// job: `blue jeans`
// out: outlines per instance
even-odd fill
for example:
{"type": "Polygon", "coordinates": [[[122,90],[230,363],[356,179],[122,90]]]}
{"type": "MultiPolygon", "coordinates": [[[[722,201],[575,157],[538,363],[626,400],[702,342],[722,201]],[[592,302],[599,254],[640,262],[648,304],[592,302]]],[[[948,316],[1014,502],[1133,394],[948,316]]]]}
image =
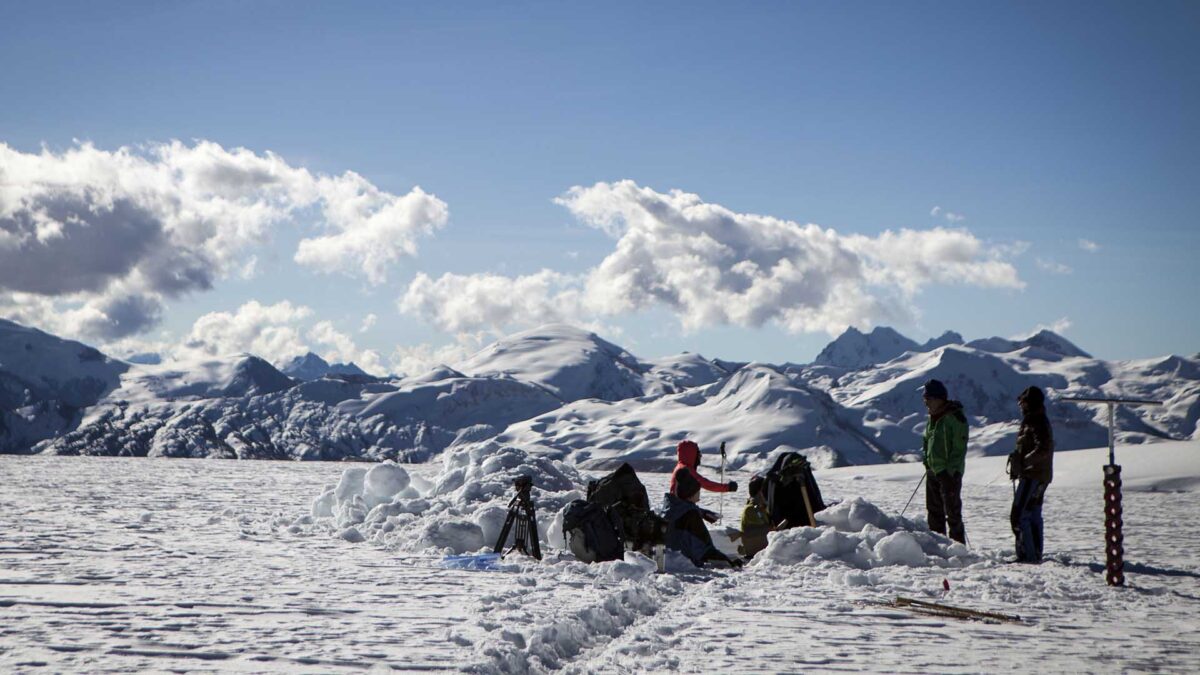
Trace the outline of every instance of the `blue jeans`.
{"type": "Polygon", "coordinates": [[[1041,562],[1043,553],[1043,532],[1044,528],[1042,509],[1046,485],[1035,479],[1029,478],[1021,478],[1016,491],[1010,515],[1010,519],[1015,539],[1017,560],[1021,562],[1041,562]]]}

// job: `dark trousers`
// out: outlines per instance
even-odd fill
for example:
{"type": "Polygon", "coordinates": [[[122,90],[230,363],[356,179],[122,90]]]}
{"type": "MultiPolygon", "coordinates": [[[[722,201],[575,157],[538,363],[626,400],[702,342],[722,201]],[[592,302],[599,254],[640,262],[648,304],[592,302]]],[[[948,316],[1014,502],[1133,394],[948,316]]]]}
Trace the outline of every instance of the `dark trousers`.
{"type": "Polygon", "coordinates": [[[1040,562],[1043,554],[1043,526],[1042,509],[1046,485],[1037,479],[1029,478],[1021,478],[1015,493],[1010,516],[1010,520],[1015,538],[1017,560],[1021,562],[1040,562]]]}
{"type": "Polygon", "coordinates": [[[963,522],[961,497],[962,477],[961,473],[944,472],[937,474],[927,470],[926,479],[926,499],[928,524],[931,530],[945,535],[949,526],[948,537],[961,543],[965,543],[965,530],[963,522]]]}

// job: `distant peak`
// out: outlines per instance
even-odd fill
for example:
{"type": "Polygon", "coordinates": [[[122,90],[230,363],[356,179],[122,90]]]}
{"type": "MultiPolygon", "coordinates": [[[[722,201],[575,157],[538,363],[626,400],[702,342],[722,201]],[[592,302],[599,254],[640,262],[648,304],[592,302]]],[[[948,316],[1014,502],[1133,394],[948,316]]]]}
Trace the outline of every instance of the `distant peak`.
{"type": "Polygon", "coordinates": [[[905,352],[919,350],[919,345],[890,327],[877,325],[869,334],[864,334],[856,328],[851,326],[822,350],[813,363],[857,370],[872,365],[892,360],[905,352]]]}

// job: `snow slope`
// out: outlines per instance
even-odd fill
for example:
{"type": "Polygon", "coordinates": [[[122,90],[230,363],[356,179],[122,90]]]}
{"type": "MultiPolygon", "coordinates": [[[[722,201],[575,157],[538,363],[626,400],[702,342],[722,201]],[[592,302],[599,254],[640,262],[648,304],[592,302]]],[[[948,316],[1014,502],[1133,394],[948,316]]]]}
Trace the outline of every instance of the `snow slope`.
{"type": "Polygon", "coordinates": [[[815,464],[825,466],[840,462],[867,463],[886,461],[887,457],[858,431],[862,419],[838,405],[824,392],[799,386],[783,374],[767,365],[749,364],[721,382],[650,400],[634,399],[617,402],[579,401],[510,427],[495,440],[560,458],[569,458],[582,467],[612,468],[626,461],[642,469],[667,470],[675,464],[675,444],[686,437],[696,441],[707,453],[706,465],[717,462],[714,450],[726,440],[730,467],[762,467],[768,455],[780,447],[811,448],[815,464]]]}
{"type": "Polygon", "coordinates": [[[95,349],[74,341],[65,340],[0,318],[0,453],[27,452],[35,443],[73,428],[81,421],[83,412],[119,385],[121,375],[129,368],[128,364],[107,357],[95,349]]]}

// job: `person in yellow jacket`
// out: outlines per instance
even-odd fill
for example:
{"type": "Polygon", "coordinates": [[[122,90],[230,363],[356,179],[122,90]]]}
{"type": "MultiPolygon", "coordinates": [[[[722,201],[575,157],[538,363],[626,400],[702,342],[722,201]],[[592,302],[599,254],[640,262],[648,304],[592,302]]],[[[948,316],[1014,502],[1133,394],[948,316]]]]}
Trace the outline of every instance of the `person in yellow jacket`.
{"type": "Polygon", "coordinates": [[[764,477],[756,474],[749,482],[749,495],[741,517],[741,533],[742,543],[739,550],[742,555],[748,558],[753,556],[768,545],[767,534],[773,530],[767,508],[765,489],[766,483],[764,477]]]}
{"type": "Polygon", "coordinates": [[[948,534],[950,538],[965,544],[965,528],[962,516],[961,492],[968,438],[968,426],[961,402],[949,400],[946,386],[935,378],[924,384],[923,399],[930,416],[923,435],[923,454],[926,471],[926,498],[928,523],[931,530],[943,534],[948,534]]]}

